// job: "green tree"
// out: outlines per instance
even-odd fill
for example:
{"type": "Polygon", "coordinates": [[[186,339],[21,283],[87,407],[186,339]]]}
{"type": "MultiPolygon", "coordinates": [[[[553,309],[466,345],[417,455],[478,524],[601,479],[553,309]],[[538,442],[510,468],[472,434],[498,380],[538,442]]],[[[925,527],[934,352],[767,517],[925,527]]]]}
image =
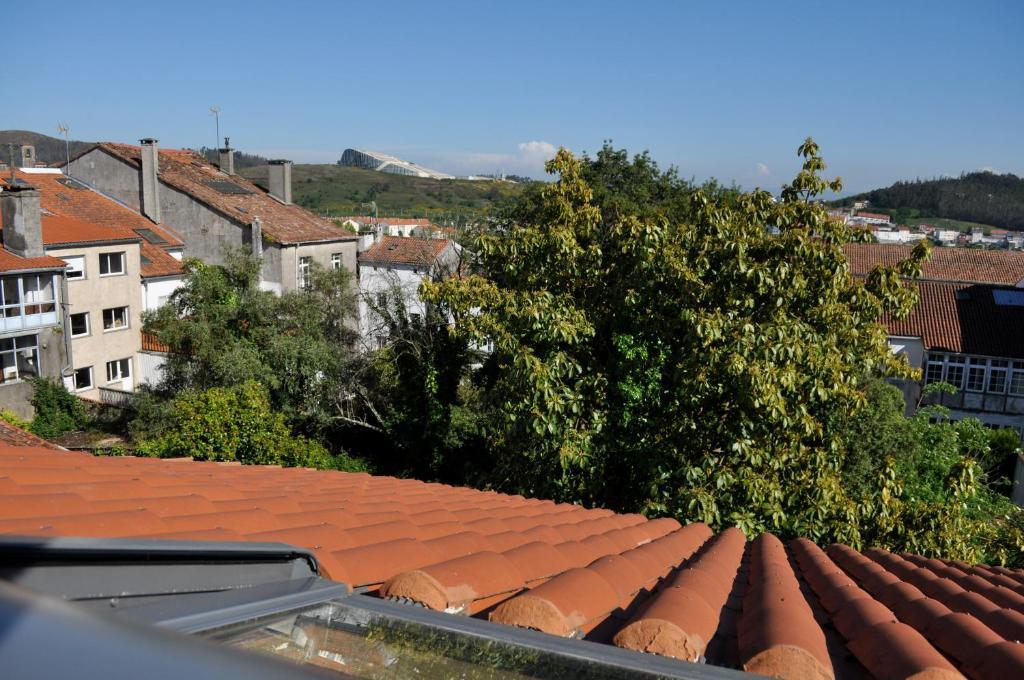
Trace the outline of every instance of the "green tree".
{"type": "Polygon", "coordinates": [[[30,401],[35,411],[34,417],[29,427],[30,431],[42,438],[49,439],[59,436],[67,432],[82,429],[88,426],[90,422],[89,415],[82,401],[68,391],[61,383],[45,378],[30,378],[34,392],[30,401]]]}
{"type": "Polygon", "coordinates": [[[831,423],[835,415],[864,406],[862,375],[910,376],[909,366],[888,351],[881,314],[907,314],[916,294],[901,284],[900,275],[916,275],[928,248],[922,244],[899,268],[878,268],[863,284],[851,278],[841,245],[862,234],[829,219],[823,207],[810,200],[827,189],[838,191],[841,183],[820,178],[824,166],[815,143],[808,139],[799,149],[805,165],[777,202],[767,191],[741,192],[716,186],[695,188],[641,155],[631,160],[606,146],[595,159],[574,157],[563,149],[547,167],[559,181],[534,190],[505,219],[471,241],[476,274],[424,285],[426,299],[450,309],[456,320],[453,332],[473,342],[493,341],[494,349],[482,370],[486,404],[497,415],[491,437],[497,486],[521,492],[737,526],[751,532],[765,531],[858,541],[858,507],[841,486],[842,441],[831,423]]]}
{"type": "Polygon", "coordinates": [[[234,387],[216,387],[201,391],[187,391],[173,399],[168,427],[159,435],[140,443],[139,451],[145,455],[168,458],[189,457],[199,460],[224,461],[238,461],[244,464],[263,464],[356,470],[366,469],[361,463],[342,454],[332,456],[317,442],[293,434],[285,423],[283,415],[272,410],[265,386],[253,380],[234,387]]]}

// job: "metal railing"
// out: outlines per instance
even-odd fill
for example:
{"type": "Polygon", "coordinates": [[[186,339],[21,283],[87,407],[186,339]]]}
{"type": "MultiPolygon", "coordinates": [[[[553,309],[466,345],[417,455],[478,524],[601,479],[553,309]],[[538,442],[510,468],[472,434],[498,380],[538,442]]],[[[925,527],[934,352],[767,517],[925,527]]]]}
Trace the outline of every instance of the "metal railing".
{"type": "Polygon", "coordinates": [[[128,391],[105,387],[99,387],[98,390],[101,403],[121,408],[128,407],[133,393],[128,391]]]}

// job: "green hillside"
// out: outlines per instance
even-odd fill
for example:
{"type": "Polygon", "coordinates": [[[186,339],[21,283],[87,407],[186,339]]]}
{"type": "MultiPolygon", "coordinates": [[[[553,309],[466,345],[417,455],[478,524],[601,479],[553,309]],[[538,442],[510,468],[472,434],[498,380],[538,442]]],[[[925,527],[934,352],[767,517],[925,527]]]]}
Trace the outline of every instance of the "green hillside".
{"type": "MultiPolygon", "coordinates": [[[[379,214],[396,217],[428,217],[460,224],[486,214],[497,204],[517,194],[525,185],[500,181],[440,180],[388,174],[356,168],[333,165],[300,164],[293,167],[293,201],[317,212],[333,215],[351,215],[372,213],[372,206],[365,205],[375,200],[379,214]]],[[[267,165],[240,169],[239,173],[263,187],[267,186],[267,165]]]]}
{"type": "MultiPolygon", "coordinates": [[[[35,146],[37,161],[49,165],[66,161],[66,148],[64,139],[24,130],[2,130],[0,134],[0,162],[9,162],[9,145],[14,144],[15,159],[20,159],[20,146],[25,144],[35,146]]],[[[92,143],[73,140],[70,140],[69,144],[71,157],[89,148],[92,143]]]]}
{"type": "Polygon", "coordinates": [[[926,222],[935,224],[935,218],[945,218],[961,223],[975,223],[1010,229],[1024,230],[1024,179],[1012,174],[997,174],[990,172],[971,172],[956,178],[949,177],[929,180],[902,181],[895,184],[839,200],[834,205],[849,206],[856,200],[868,200],[873,211],[889,213],[898,223],[926,222]]]}

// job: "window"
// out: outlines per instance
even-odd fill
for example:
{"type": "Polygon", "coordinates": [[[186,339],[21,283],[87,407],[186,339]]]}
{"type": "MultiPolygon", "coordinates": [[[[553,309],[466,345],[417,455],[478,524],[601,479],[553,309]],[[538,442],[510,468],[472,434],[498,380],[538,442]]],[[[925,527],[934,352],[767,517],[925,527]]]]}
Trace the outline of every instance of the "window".
{"type": "Polygon", "coordinates": [[[93,388],[93,371],[91,366],[87,367],[76,369],[73,376],[73,389],[76,391],[81,391],[93,388]]]}
{"type": "Polygon", "coordinates": [[[311,257],[300,257],[298,261],[298,287],[305,290],[309,289],[311,281],[310,282],[311,257]]]}
{"type": "Polygon", "coordinates": [[[993,393],[1001,394],[1006,391],[1008,368],[1008,362],[1004,360],[996,360],[992,359],[990,365],[988,379],[987,391],[993,393]]]}
{"type": "Polygon", "coordinates": [[[99,257],[99,268],[101,276],[121,275],[125,273],[125,252],[119,252],[117,253],[102,253],[99,257]]]}
{"type": "Polygon", "coordinates": [[[74,256],[65,256],[61,258],[68,264],[68,268],[66,270],[66,276],[68,280],[85,279],[85,257],[80,255],[74,256]]]}
{"type": "Polygon", "coordinates": [[[969,367],[967,373],[967,379],[966,388],[968,391],[979,392],[983,391],[985,386],[986,369],[987,359],[971,358],[969,361],[969,367]]]}
{"type": "Polygon", "coordinates": [[[1009,394],[1017,396],[1024,396],[1024,362],[1016,361],[1012,365],[1012,371],[1010,375],[1009,394]]]}
{"type": "Polygon", "coordinates": [[[342,268],[342,253],[332,253],[331,256],[331,265],[332,269],[337,270],[342,268]]]}
{"type": "Polygon", "coordinates": [[[14,338],[8,338],[0,340],[0,365],[2,369],[0,376],[0,382],[4,383],[19,380],[29,376],[39,376],[39,361],[37,335],[29,335],[14,338]]]}
{"type": "Polygon", "coordinates": [[[926,376],[926,383],[940,382],[943,378],[943,372],[945,356],[940,354],[941,355],[929,355],[926,376]]]}
{"type": "Polygon", "coordinates": [[[945,381],[959,390],[963,388],[965,369],[965,360],[961,357],[948,357],[945,377],[945,381]]]}
{"type": "Polygon", "coordinates": [[[104,331],[118,330],[128,328],[128,306],[124,307],[110,308],[103,310],[103,325],[104,331]]]}
{"type": "Polygon", "coordinates": [[[90,335],[89,316],[88,312],[84,312],[70,315],[71,335],[73,337],[78,337],[90,335]]]}
{"type": "Polygon", "coordinates": [[[123,359],[107,362],[106,366],[108,383],[131,378],[131,358],[125,358],[123,359]]]}

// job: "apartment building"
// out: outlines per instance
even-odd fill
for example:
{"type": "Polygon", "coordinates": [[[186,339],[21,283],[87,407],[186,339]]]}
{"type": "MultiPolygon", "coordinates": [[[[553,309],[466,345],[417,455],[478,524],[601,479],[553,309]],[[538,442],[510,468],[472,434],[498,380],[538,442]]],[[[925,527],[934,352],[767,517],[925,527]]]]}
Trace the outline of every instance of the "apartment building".
{"type": "Polygon", "coordinates": [[[0,409],[8,410],[23,418],[30,418],[34,414],[30,402],[33,390],[26,377],[46,377],[59,380],[69,372],[71,350],[65,327],[65,317],[62,311],[66,291],[65,262],[45,253],[42,241],[38,192],[31,187],[0,183],[0,214],[2,218],[3,247],[0,251],[0,382],[0,409]]]}
{"type": "Polygon", "coordinates": [[[223,262],[226,248],[245,247],[262,259],[261,287],[280,293],[304,287],[313,262],[323,267],[341,267],[356,272],[356,235],[292,203],[291,161],[275,160],[269,163],[269,192],[234,173],[232,149],[222,148],[218,167],[192,151],[159,149],[156,139],[142,139],[139,146],[108,142],[97,144],[70,160],[69,174],[179,235],[184,244],[184,254],[215,265],[223,262]]]}

